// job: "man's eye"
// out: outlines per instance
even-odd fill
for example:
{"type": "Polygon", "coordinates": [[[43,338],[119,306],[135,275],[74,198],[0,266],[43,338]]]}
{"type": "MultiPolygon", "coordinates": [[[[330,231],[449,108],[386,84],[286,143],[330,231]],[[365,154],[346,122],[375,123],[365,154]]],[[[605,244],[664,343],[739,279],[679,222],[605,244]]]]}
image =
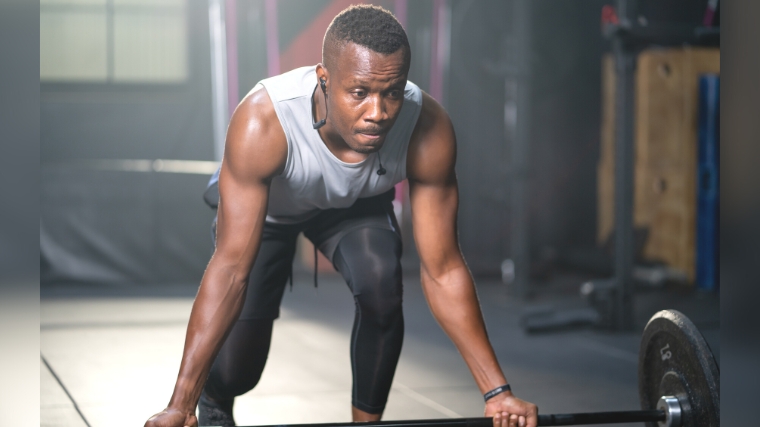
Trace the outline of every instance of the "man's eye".
{"type": "Polygon", "coordinates": [[[401,91],[399,90],[394,90],[388,93],[391,98],[400,98],[401,96],[401,91]]]}
{"type": "Polygon", "coordinates": [[[359,98],[363,98],[366,96],[366,92],[364,91],[358,90],[353,92],[354,96],[358,97],[359,98]]]}

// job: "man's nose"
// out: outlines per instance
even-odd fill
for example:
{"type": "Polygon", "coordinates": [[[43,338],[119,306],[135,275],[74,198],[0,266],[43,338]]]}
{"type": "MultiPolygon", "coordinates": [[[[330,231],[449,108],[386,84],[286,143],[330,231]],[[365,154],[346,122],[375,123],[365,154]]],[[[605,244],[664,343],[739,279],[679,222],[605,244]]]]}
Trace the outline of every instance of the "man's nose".
{"type": "Polygon", "coordinates": [[[375,122],[381,122],[387,120],[388,116],[386,108],[385,103],[381,96],[378,95],[369,97],[368,102],[368,108],[364,118],[368,121],[375,122]]]}

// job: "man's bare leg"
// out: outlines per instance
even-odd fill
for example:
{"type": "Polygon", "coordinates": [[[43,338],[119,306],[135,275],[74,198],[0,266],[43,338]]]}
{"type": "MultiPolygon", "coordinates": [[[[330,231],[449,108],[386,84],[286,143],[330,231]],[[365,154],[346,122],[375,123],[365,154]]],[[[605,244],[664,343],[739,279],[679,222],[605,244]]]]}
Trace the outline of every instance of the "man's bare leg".
{"type": "Polygon", "coordinates": [[[382,414],[371,414],[363,411],[353,406],[352,407],[352,416],[353,422],[380,421],[382,414]]]}

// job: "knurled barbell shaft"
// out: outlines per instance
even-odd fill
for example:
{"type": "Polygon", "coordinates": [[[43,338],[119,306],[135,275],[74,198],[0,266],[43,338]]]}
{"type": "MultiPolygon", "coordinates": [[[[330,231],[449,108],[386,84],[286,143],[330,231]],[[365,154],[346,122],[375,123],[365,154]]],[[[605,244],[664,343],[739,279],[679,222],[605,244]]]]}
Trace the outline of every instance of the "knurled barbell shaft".
{"type": "Polygon", "coordinates": [[[584,425],[647,422],[651,422],[666,421],[666,411],[658,410],[637,410],[635,411],[628,411],[606,412],[565,414],[543,415],[538,415],[538,426],[584,425]]]}
{"type": "MultiPolygon", "coordinates": [[[[665,411],[659,410],[637,410],[633,411],[562,414],[538,415],[538,426],[586,425],[597,424],[652,422],[665,421],[666,417],[665,411]]],[[[460,418],[458,419],[440,419],[406,420],[347,423],[303,424],[283,424],[257,427],[382,427],[489,427],[493,425],[492,418],[460,418]]]]}

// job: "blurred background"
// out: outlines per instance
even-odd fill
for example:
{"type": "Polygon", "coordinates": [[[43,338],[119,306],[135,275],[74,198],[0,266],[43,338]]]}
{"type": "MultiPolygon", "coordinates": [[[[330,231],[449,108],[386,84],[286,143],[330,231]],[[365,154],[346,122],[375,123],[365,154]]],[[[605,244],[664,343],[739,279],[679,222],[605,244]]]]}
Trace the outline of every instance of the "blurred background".
{"type": "MultiPolygon", "coordinates": [[[[351,1],[303,0],[218,2],[186,0],[42,0],[40,11],[42,217],[41,222],[42,280],[47,284],[62,282],[186,282],[199,280],[210,252],[208,225],[214,213],[203,205],[201,196],[221,154],[220,146],[230,111],[259,79],[320,61],[321,41],[326,25],[351,1]]],[[[549,276],[559,266],[606,276],[612,272],[611,251],[596,250],[609,244],[613,221],[614,79],[610,40],[601,33],[602,1],[570,2],[406,1],[377,2],[395,13],[407,29],[414,55],[409,78],[445,105],[454,122],[459,142],[458,174],[461,188],[460,235],[462,249],[475,276],[549,276]],[[510,267],[521,260],[531,273],[510,267]]],[[[679,270],[689,284],[695,284],[696,199],[698,76],[719,71],[718,48],[697,46],[697,39],[678,42],[662,39],[644,53],[661,82],[642,77],[637,92],[655,107],[643,105],[636,151],[643,157],[656,146],[663,149],[650,154],[669,166],[653,176],[654,161],[641,162],[636,176],[643,181],[636,200],[637,257],[679,270]],[[655,100],[649,94],[664,88],[671,90],[655,100]],[[668,118],[658,117],[672,105],[676,105],[668,118]]],[[[676,28],[702,25],[709,6],[707,0],[683,5],[679,2],[638,2],[636,18],[652,27],[670,25],[676,28]]],[[[409,240],[407,255],[413,259],[413,242],[409,240]]]]}
{"type": "MultiPolygon", "coordinates": [[[[458,139],[459,231],[461,248],[478,285],[489,330],[508,378],[517,377],[524,395],[552,412],[635,408],[637,404],[635,362],[640,329],[657,309],[678,308],[698,324],[719,359],[718,200],[720,57],[720,5],[718,1],[389,0],[373,2],[392,11],[407,30],[413,53],[409,78],[443,104],[451,115],[458,139]],[[575,380],[595,376],[586,395],[568,400],[575,380]],[[564,342],[565,354],[551,350],[564,342]]],[[[40,0],[40,237],[42,388],[42,425],[114,425],[109,415],[117,400],[135,402],[130,426],[162,408],[169,397],[179,363],[189,308],[212,250],[210,224],[215,213],[201,197],[221,158],[228,115],[258,80],[320,61],[322,36],[332,18],[354,0],[40,0]]],[[[350,295],[325,258],[315,267],[304,239],[296,263],[296,284],[283,303],[282,346],[274,345],[265,379],[237,409],[238,423],[346,421],[351,371],[334,372],[337,383],[317,378],[307,384],[331,400],[305,403],[304,396],[287,392],[298,352],[345,359],[353,309],[350,295]],[[316,406],[309,417],[285,410],[294,403],[316,406]],[[310,269],[320,269],[320,289],[312,289],[310,269]],[[309,334],[322,337],[324,345],[307,340],[309,334]]],[[[413,243],[406,183],[400,183],[395,204],[405,242],[407,340],[387,416],[391,418],[477,416],[483,405],[465,367],[430,315],[419,290],[419,263],[413,243]]]]}

